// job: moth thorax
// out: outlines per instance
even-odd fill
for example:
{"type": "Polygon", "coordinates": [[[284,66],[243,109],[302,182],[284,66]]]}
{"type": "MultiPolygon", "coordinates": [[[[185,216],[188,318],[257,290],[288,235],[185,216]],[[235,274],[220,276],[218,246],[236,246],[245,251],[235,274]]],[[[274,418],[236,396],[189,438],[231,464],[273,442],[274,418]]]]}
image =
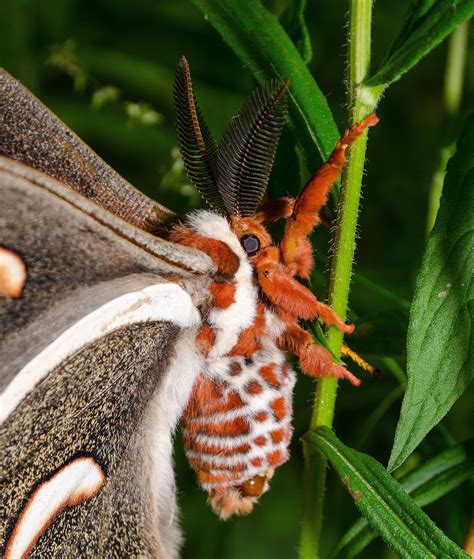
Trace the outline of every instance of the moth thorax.
{"type": "Polygon", "coordinates": [[[240,357],[227,360],[224,374],[211,377],[203,374],[198,377],[182,420],[184,445],[187,457],[201,485],[208,493],[212,506],[223,519],[235,514],[247,514],[261,495],[269,489],[269,482],[275,469],[289,458],[288,446],[291,439],[292,393],[294,382],[294,373],[287,366],[274,363],[264,364],[255,359],[249,363],[240,357]]]}

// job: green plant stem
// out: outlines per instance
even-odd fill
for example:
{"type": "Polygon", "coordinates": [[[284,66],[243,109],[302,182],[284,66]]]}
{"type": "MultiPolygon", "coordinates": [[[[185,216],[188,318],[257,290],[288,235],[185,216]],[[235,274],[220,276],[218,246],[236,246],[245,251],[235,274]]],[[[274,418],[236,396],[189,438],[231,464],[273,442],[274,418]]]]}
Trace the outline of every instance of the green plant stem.
{"type": "Polygon", "coordinates": [[[433,176],[429,192],[426,229],[426,234],[429,234],[435,222],[439,206],[447,163],[455,151],[455,144],[452,140],[453,131],[461,102],[464,80],[469,28],[469,20],[466,20],[453,31],[449,39],[445,76],[444,80],[443,101],[445,114],[443,127],[444,131],[443,147],[440,152],[439,165],[433,176]]]}
{"type": "MultiPolygon", "coordinates": [[[[367,138],[366,132],[350,149],[343,181],[343,188],[339,206],[337,228],[331,270],[331,280],[329,290],[329,301],[335,311],[340,317],[345,318],[346,314],[354,254],[356,230],[367,138]]],[[[349,82],[350,120],[352,125],[366,117],[374,109],[375,101],[367,103],[367,96],[359,84],[367,77],[370,68],[372,0],[350,0],[349,47],[348,62],[349,82]]],[[[304,444],[304,455],[305,459],[303,512],[300,551],[300,559],[320,558],[320,540],[322,524],[327,463],[327,459],[304,444]]],[[[311,431],[320,426],[332,427],[337,387],[337,380],[327,377],[318,382],[310,427],[311,431]]],[[[334,354],[339,356],[342,342],[342,332],[330,327],[327,339],[334,354]]]]}

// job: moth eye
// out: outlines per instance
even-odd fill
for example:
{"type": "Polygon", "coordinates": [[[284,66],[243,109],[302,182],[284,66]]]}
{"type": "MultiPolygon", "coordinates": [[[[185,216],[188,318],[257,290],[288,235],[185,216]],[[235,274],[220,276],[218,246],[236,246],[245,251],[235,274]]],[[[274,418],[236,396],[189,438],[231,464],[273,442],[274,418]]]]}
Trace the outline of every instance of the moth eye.
{"type": "Polygon", "coordinates": [[[262,475],[255,475],[254,477],[246,481],[240,486],[240,490],[243,496],[254,497],[259,497],[263,492],[265,485],[266,480],[266,476],[262,475]]]}
{"type": "Polygon", "coordinates": [[[240,241],[242,246],[248,255],[251,256],[255,254],[260,248],[260,241],[258,237],[254,235],[250,234],[251,235],[245,235],[241,237],[240,241]]]}

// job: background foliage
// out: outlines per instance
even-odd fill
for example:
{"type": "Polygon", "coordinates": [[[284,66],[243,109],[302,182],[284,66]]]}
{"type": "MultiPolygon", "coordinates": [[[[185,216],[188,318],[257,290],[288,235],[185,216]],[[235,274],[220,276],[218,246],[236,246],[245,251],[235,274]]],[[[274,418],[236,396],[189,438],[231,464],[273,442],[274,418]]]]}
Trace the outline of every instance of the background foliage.
{"type": "MultiPolygon", "coordinates": [[[[136,186],[181,214],[199,205],[199,199],[187,182],[177,156],[171,91],[176,62],[185,53],[191,65],[201,108],[217,138],[255,84],[252,76],[191,0],[94,0],[42,0],[3,0],[0,6],[0,64],[27,86],[106,160],[136,186]]],[[[403,394],[408,311],[424,249],[429,184],[438,163],[440,147],[458,135],[462,121],[473,108],[474,78],[474,46],[471,38],[467,61],[464,102],[458,122],[446,136],[442,114],[442,90],[446,53],[445,43],[436,49],[415,68],[389,89],[378,111],[381,122],[371,133],[351,302],[350,315],[358,329],[350,344],[382,369],[384,375],[376,381],[367,378],[359,391],[346,384],[340,386],[335,423],[336,434],[347,445],[372,456],[387,465],[403,394]]],[[[272,488],[251,516],[222,524],[210,511],[177,442],[177,478],[186,544],[184,557],[285,558],[296,556],[302,492],[302,454],[298,440],[309,424],[312,382],[300,375],[295,402],[295,432],[292,461],[276,472],[272,488]]],[[[310,1],[306,10],[307,36],[298,25],[287,25],[291,36],[308,61],[312,44],[313,56],[309,65],[341,131],[347,126],[345,79],[346,4],[329,0],[310,1]]],[[[474,419],[471,388],[459,399],[439,427],[428,435],[396,475],[400,476],[410,468],[445,449],[447,440],[461,442],[471,435],[474,419]]],[[[461,545],[469,517],[470,486],[466,482],[439,500],[425,498],[426,511],[450,538],[461,545]]],[[[323,538],[323,557],[360,515],[333,471],[329,476],[323,538]]],[[[372,59],[377,68],[404,19],[405,3],[380,0],[374,10],[372,59]]],[[[290,131],[283,137],[272,181],[272,192],[296,194],[309,173],[295,153],[293,136],[290,131]]],[[[275,0],[265,5],[288,23],[297,21],[300,3],[275,0]],[[289,5],[297,15],[286,11],[289,5]]],[[[322,227],[315,237],[320,272],[327,268],[328,234],[322,227]]],[[[378,539],[362,552],[365,558],[391,554],[378,539]]],[[[324,298],[327,278],[319,272],[312,280],[318,294],[324,298]]]]}

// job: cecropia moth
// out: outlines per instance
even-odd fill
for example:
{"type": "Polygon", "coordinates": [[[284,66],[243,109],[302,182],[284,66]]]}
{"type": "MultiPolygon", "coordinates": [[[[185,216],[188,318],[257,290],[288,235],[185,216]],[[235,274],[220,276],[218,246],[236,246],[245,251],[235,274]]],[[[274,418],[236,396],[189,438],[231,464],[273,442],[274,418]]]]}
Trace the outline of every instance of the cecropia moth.
{"type": "Polygon", "coordinates": [[[0,216],[0,311],[2,487],[1,543],[4,557],[176,557],[180,544],[172,466],[172,436],[181,420],[186,454],[214,510],[223,518],[248,513],[267,489],[274,470],[288,459],[295,374],[287,362],[285,351],[297,356],[301,371],[314,377],[329,375],[359,384],[359,380],[315,342],[299,321],[318,318],[348,334],[353,330],[296,279],[307,279],[313,266],[310,236],[330,190],[342,169],[346,149],[376,118],[373,114],[344,134],[327,163],[312,178],[297,198],[263,201],[278,141],[286,120],[286,95],[290,84],[273,81],[254,91],[228,126],[217,147],[195,101],[188,64],[183,57],[178,66],[174,92],[179,143],[187,174],[213,211],[196,211],[179,222],[173,213],[140,193],[111,169],[8,73],[0,72],[0,177],[2,208],[0,216]],[[282,241],[276,245],[265,226],[281,218],[286,220],[282,241]]]}

